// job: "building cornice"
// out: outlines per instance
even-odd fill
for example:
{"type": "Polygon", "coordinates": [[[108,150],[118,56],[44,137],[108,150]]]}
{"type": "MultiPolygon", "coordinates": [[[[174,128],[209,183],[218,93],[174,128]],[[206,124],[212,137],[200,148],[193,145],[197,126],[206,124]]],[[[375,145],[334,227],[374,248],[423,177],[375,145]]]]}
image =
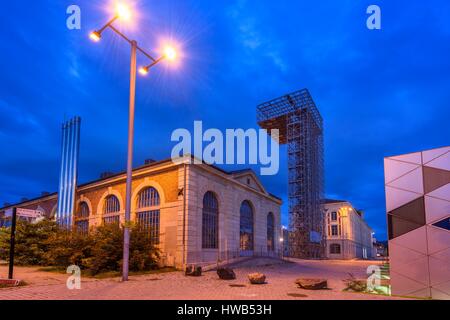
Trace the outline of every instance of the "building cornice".
{"type": "MultiPolygon", "coordinates": [[[[200,164],[192,163],[194,158],[189,155],[174,160],[169,159],[162,160],[133,169],[132,176],[135,178],[152,173],[159,173],[173,170],[184,164],[190,165],[208,172],[234,184],[248,191],[250,191],[266,198],[280,205],[282,204],[282,200],[268,193],[263,189],[265,192],[261,192],[242,183],[235,179],[236,175],[233,175],[233,172],[228,172],[215,166],[204,163],[200,164]]],[[[77,193],[112,185],[126,181],[126,172],[121,172],[112,176],[105,178],[78,185],[76,191],[77,193]]],[[[38,197],[22,202],[17,203],[0,208],[0,212],[12,208],[20,205],[27,206],[44,201],[57,199],[57,191],[48,195],[38,197]]]]}

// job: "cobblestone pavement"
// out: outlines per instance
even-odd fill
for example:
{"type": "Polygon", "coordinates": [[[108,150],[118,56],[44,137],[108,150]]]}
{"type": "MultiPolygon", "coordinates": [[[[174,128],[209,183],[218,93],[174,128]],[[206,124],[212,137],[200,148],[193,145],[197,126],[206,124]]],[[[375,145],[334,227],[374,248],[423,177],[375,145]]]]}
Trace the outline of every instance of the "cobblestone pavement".
{"type": "MultiPolygon", "coordinates": [[[[200,277],[187,277],[181,272],[173,272],[135,276],[131,276],[129,281],[125,283],[121,282],[119,278],[100,279],[83,278],[80,290],[69,290],[66,286],[67,275],[40,271],[36,268],[22,267],[16,267],[16,277],[25,281],[29,284],[23,287],[7,288],[0,289],[0,300],[21,299],[74,299],[78,300],[91,299],[147,299],[151,300],[164,299],[180,300],[213,299],[251,300],[256,299],[297,299],[301,300],[316,299],[397,299],[399,298],[346,292],[342,292],[344,285],[342,281],[351,273],[357,277],[365,277],[365,271],[368,265],[380,262],[356,261],[315,261],[293,260],[289,263],[278,264],[274,265],[245,263],[235,269],[237,279],[230,281],[219,280],[215,271],[206,272],[200,277]],[[318,277],[328,279],[329,290],[311,291],[299,289],[294,282],[297,277],[318,277]],[[247,274],[252,272],[264,272],[267,277],[267,283],[262,285],[252,285],[248,283],[247,274]]],[[[7,273],[6,266],[0,266],[0,277],[4,277],[7,273]]]]}

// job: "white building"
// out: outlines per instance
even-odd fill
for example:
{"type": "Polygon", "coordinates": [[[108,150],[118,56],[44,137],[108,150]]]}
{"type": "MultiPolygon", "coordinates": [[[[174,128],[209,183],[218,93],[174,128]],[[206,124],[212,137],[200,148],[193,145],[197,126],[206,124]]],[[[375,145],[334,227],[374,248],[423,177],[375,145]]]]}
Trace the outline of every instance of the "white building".
{"type": "Polygon", "coordinates": [[[343,200],[334,200],[326,199],[324,204],[325,218],[326,257],[330,259],[372,259],[374,254],[373,245],[373,232],[364,219],[362,213],[354,208],[351,203],[343,200]]]}

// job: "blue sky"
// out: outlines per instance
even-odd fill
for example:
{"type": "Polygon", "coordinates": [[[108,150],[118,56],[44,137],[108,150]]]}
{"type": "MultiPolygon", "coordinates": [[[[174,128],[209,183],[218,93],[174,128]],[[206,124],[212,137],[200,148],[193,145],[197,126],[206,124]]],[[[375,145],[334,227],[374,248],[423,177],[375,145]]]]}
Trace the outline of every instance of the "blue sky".
{"type": "MultiPolygon", "coordinates": [[[[143,47],[158,50],[162,39],[175,38],[184,51],[181,63],[176,68],[165,65],[155,68],[148,77],[138,79],[136,113],[135,165],[142,164],[145,158],[163,159],[168,157],[173,146],[169,136],[176,127],[192,129],[194,120],[202,120],[205,128],[256,128],[256,104],[305,87],[309,89],[324,119],[325,133],[326,192],[329,197],[346,199],[365,212],[368,221],[380,239],[386,238],[382,157],[449,145],[450,89],[450,5],[448,1],[315,0],[277,1],[224,0],[218,1],[181,0],[177,1],[140,1],[133,3],[140,13],[133,25],[119,26],[143,47]],[[380,5],[382,12],[382,30],[371,31],[366,28],[366,8],[371,4],[380,5]]],[[[79,182],[97,179],[101,171],[121,171],[125,169],[126,152],[129,46],[109,32],[95,45],[86,36],[108,19],[108,0],[38,1],[5,1],[0,12],[0,62],[0,144],[2,152],[0,159],[0,203],[13,202],[57,189],[60,152],[60,127],[63,120],[76,115],[82,116],[82,126],[79,182]],[[81,7],[81,30],[67,30],[66,25],[66,9],[72,3],[81,7]]],[[[261,178],[268,190],[286,200],[287,187],[286,148],[281,148],[281,169],[279,175],[261,178]]],[[[287,206],[283,205],[283,222],[287,225],[287,206]]]]}

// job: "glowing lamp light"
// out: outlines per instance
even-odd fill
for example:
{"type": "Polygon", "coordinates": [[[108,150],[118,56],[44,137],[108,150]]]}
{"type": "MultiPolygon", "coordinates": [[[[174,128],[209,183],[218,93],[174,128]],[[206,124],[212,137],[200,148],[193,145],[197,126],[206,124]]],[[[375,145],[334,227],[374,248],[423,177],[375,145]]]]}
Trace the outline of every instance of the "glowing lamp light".
{"type": "Polygon", "coordinates": [[[149,68],[147,67],[140,67],[138,71],[140,74],[144,76],[148,74],[149,70],[149,68]]]}
{"type": "Polygon", "coordinates": [[[116,13],[119,18],[125,20],[125,21],[130,19],[131,17],[131,12],[129,8],[123,4],[119,3],[116,6],[116,13]]]}
{"type": "Polygon", "coordinates": [[[169,46],[164,49],[164,54],[165,58],[166,58],[171,61],[175,60],[177,58],[177,54],[176,50],[172,47],[169,46]]]}
{"type": "Polygon", "coordinates": [[[101,36],[99,32],[95,31],[94,31],[89,34],[90,39],[95,42],[99,42],[101,38],[101,36]]]}

